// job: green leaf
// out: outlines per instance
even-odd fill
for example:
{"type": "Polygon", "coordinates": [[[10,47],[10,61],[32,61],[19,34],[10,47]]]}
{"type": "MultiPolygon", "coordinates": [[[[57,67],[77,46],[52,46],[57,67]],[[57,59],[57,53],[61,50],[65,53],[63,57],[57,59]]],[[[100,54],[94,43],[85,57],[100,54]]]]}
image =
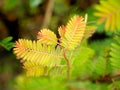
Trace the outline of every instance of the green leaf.
{"type": "Polygon", "coordinates": [[[37,7],[38,5],[42,3],[42,0],[30,0],[29,3],[30,7],[33,8],[37,7]]]}
{"type": "Polygon", "coordinates": [[[109,60],[107,60],[103,57],[99,56],[97,60],[95,62],[95,72],[98,76],[102,76],[103,75],[104,76],[110,73],[111,71],[111,66],[109,60]]]}
{"type": "Polygon", "coordinates": [[[6,38],[1,41],[2,43],[6,43],[12,40],[14,38],[12,37],[8,37],[6,38]]]}
{"type": "Polygon", "coordinates": [[[12,47],[13,49],[14,43],[10,41],[14,38],[12,37],[8,37],[0,41],[0,45],[4,47],[5,49],[9,51],[9,49],[10,51],[12,47]]]}
{"type": "Polygon", "coordinates": [[[38,78],[34,77],[27,77],[23,75],[20,76],[20,74],[16,79],[16,81],[15,90],[67,90],[65,86],[66,86],[65,82],[62,81],[61,78],[51,78],[47,77],[49,78],[45,77],[36,77],[38,78]]]}
{"type": "Polygon", "coordinates": [[[120,33],[119,32],[115,35],[114,40],[115,38],[115,43],[114,41],[111,45],[110,57],[111,55],[110,59],[112,67],[114,70],[118,70],[119,72],[120,68],[120,64],[119,66],[120,60],[120,33]]]}
{"type": "Polygon", "coordinates": [[[73,76],[82,76],[86,77],[86,76],[91,74],[92,72],[93,64],[92,66],[93,60],[91,63],[91,58],[92,58],[94,54],[94,50],[93,50],[90,48],[83,46],[79,47],[81,48],[77,48],[77,51],[74,51],[74,56],[72,57],[76,57],[73,59],[75,60],[73,64],[73,68],[72,73],[73,76]],[[90,68],[89,66],[90,64],[90,68]]]}

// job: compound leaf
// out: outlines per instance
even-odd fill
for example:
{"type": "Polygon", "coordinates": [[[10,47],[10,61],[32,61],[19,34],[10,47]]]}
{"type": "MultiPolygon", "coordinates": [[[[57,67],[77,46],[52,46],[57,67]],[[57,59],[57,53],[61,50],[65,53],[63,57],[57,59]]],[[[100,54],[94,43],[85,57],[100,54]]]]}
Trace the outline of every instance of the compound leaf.
{"type": "Polygon", "coordinates": [[[16,54],[18,58],[21,58],[25,61],[29,61],[37,63],[40,65],[46,66],[50,66],[50,67],[60,64],[60,63],[62,56],[59,54],[61,54],[61,50],[59,48],[51,47],[53,46],[42,45],[41,42],[37,41],[33,41],[24,39],[19,39],[16,43],[15,48],[13,49],[15,54],[16,54]]]}
{"type": "Polygon", "coordinates": [[[61,37],[62,45],[63,46],[67,49],[70,50],[74,50],[76,46],[77,47],[81,41],[83,37],[84,36],[86,23],[85,24],[84,18],[80,17],[76,15],[76,16],[73,17],[68,23],[65,30],[66,31],[64,37],[61,37]]]}

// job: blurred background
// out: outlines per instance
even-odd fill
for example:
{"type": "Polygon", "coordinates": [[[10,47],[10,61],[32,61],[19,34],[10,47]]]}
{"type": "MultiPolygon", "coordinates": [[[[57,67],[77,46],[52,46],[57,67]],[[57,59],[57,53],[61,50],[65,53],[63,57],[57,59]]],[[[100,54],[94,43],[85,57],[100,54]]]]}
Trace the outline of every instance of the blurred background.
{"type": "MultiPolygon", "coordinates": [[[[95,19],[93,15],[92,16],[93,9],[91,9],[95,4],[99,4],[99,0],[0,0],[0,39],[1,43],[5,38],[7,38],[6,42],[7,40],[13,42],[9,45],[8,45],[7,49],[1,45],[0,46],[0,90],[13,90],[13,83],[15,83],[14,80],[17,76],[23,72],[22,66],[19,60],[17,60],[10,47],[12,47],[14,44],[14,40],[15,41],[19,38],[36,39],[37,32],[42,28],[49,28],[57,34],[57,27],[63,24],[65,25],[68,20],[72,15],[76,14],[83,15],[87,12],[88,13],[92,15],[88,18],[91,19],[93,22],[95,19]],[[8,38],[6,37],[11,36],[8,38]]],[[[91,40],[98,39],[102,39],[106,37],[105,33],[99,34],[100,33],[95,33],[91,39],[91,40]]]]}

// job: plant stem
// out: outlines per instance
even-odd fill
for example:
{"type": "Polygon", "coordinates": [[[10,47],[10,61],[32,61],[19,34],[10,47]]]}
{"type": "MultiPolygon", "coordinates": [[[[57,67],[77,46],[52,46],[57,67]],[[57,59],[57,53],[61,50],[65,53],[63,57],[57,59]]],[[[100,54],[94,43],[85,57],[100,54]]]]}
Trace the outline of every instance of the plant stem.
{"type": "Polygon", "coordinates": [[[66,55],[65,49],[63,49],[63,55],[66,61],[67,65],[67,81],[69,81],[70,77],[70,65],[69,60],[66,55]]]}
{"type": "Polygon", "coordinates": [[[50,26],[49,25],[49,21],[50,22],[53,10],[54,2],[54,0],[48,0],[48,4],[46,8],[45,17],[43,23],[43,28],[46,27],[50,26]]]}

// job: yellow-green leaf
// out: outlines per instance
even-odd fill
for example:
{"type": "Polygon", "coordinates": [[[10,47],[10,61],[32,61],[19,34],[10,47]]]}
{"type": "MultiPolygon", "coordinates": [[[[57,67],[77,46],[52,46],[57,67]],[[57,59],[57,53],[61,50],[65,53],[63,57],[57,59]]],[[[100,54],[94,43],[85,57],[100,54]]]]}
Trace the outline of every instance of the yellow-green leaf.
{"type": "Polygon", "coordinates": [[[97,27],[95,26],[86,26],[85,34],[84,35],[83,39],[86,39],[92,36],[93,34],[93,32],[94,34],[97,27]]]}
{"type": "Polygon", "coordinates": [[[70,50],[74,50],[76,46],[77,47],[79,45],[84,35],[85,31],[86,24],[83,17],[77,16],[78,15],[74,16],[75,17],[71,18],[71,20],[69,20],[68,24],[67,22],[66,31],[64,37],[61,37],[62,44],[60,44],[66,48],[66,49],[70,50]]]}
{"type": "Polygon", "coordinates": [[[101,0],[100,3],[100,5],[96,5],[95,7],[97,11],[97,12],[94,13],[94,15],[99,17],[98,24],[100,24],[104,22],[105,22],[105,29],[108,30],[112,30],[113,31],[117,29],[120,29],[120,23],[119,25],[120,17],[120,6],[118,5],[119,1],[120,0],[112,0],[114,1],[110,0],[106,0],[108,1],[101,0]]]}
{"type": "Polygon", "coordinates": [[[26,72],[27,76],[38,76],[36,77],[41,76],[45,74],[45,67],[42,66],[34,62],[26,61],[24,64],[24,68],[28,71],[26,72]]]}
{"type": "Polygon", "coordinates": [[[53,33],[55,32],[53,32],[48,29],[43,29],[39,32],[38,33],[38,38],[40,42],[48,45],[56,45],[57,43],[57,38],[55,34],[53,33]]]}
{"type": "Polygon", "coordinates": [[[56,49],[54,46],[49,46],[41,44],[41,42],[39,41],[34,41],[23,39],[19,39],[16,43],[16,44],[13,50],[14,50],[14,52],[18,58],[22,58],[22,60],[27,61],[35,62],[39,64],[39,65],[53,67],[51,66],[59,65],[61,61],[62,56],[61,55],[62,52],[61,52],[60,48],[57,47],[56,49]]]}

